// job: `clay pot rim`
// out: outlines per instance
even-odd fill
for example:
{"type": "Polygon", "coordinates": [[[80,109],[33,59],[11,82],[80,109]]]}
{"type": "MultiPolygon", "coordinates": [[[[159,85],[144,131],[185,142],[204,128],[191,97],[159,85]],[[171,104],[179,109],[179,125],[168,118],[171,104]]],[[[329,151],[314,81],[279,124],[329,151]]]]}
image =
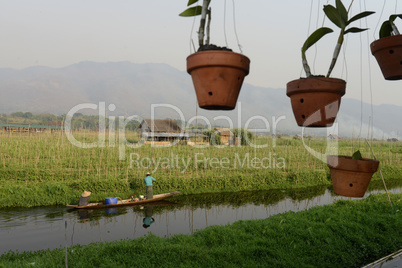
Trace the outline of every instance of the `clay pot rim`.
{"type": "Polygon", "coordinates": [[[392,47],[398,46],[402,46],[402,34],[398,35],[397,35],[385,37],[378,39],[374,41],[370,44],[370,48],[373,55],[379,51],[380,50],[392,47]]]}
{"type": "Polygon", "coordinates": [[[211,66],[211,65],[216,66],[229,67],[241,69],[245,72],[246,76],[249,74],[250,64],[250,59],[243,54],[231,51],[219,50],[208,50],[196,52],[190,55],[186,58],[187,64],[187,71],[190,75],[194,69],[211,66]],[[239,58],[242,60],[224,60],[217,58],[209,59],[202,63],[198,63],[196,64],[192,62],[192,59],[196,57],[207,57],[215,54],[223,55],[226,58],[230,58],[234,59],[239,58]]]}
{"type": "Polygon", "coordinates": [[[341,96],[345,95],[346,90],[346,81],[342,79],[338,78],[327,77],[319,76],[313,76],[311,77],[295,79],[287,83],[287,86],[286,95],[290,97],[291,96],[297,94],[311,92],[332,93],[338,94],[341,96]],[[300,88],[295,86],[291,87],[292,84],[304,82],[308,80],[317,80],[321,82],[334,84],[338,85],[337,87],[333,88],[323,88],[319,87],[307,89],[300,88]]]}
{"type": "Polygon", "coordinates": [[[328,155],[327,158],[327,166],[331,169],[344,170],[358,172],[373,173],[377,171],[379,165],[379,161],[374,159],[366,158],[362,158],[361,160],[357,160],[353,159],[352,158],[351,156],[337,155],[328,155]],[[332,165],[331,163],[333,159],[338,159],[338,165],[336,166],[332,165]],[[352,166],[354,167],[356,168],[352,168],[352,166]]]}
{"type": "Polygon", "coordinates": [[[248,57],[243,54],[232,51],[224,50],[205,50],[203,51],[198,51],[187,56],[187,59],[194,56],[194,55],[211,54],[227,54],[234,55],[232,54],[238,55],[244,57],[248,59],[248,57]]]}

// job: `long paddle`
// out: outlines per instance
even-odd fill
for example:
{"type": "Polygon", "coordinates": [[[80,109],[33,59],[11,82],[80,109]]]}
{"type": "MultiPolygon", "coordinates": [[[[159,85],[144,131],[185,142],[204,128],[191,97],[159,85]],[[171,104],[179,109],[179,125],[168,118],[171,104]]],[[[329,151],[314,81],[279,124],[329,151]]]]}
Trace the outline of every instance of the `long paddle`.
{"type": "Polygon", "coordinates": [[[136,195],[141,191],[147,188],[145,187],[143,188],[142,188],[137,192],[131,195],[128,199],[130,199],[134,196],[136,195]]]}

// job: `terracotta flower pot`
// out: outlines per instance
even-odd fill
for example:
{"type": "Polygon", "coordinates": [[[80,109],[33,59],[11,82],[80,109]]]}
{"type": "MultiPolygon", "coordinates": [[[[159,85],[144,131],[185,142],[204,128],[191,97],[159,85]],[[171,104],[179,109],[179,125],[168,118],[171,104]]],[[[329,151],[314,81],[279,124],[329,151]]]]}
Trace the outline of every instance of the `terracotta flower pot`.
{"type": "Polygon", "coordinates": [[[192,77],[193,82],[199,106],[204,109],[213,110],[232,110],[235,108],[238,96],[243,82],[246,75],[248,75],[250,62],[249,58],[241,54],[229,51],[215,50],[209,50],[207,51],[197,52],[187,57],[187,71],[192,77]]]}
{"type": "Polygon", "coordinates": [[[351,157],[345,156],[329,155],[327,158],[327,164],[330,169],[330,172],[335,193],[339,195],[350,197],[363,197],[366,191],[373,174],[377,171],[379,165],[379,161],[365,158],[361,160],[355,160],[351,157]]]}
{"type": "Polygon", "coordinates": [[[402,35],[397,35],[381,38],[371,43],[370,47],[372,53],[375,57],[377,61],[386,80],[398,80],[402,79],[402,35]]]}
{"type": "Polygon", "coordinates": [[[286,94],[290,97],[293,111],[296,121],[299,126],[310,127],[330,127],[334,122],[340,107],[341,97],[345,94],[346,82],[343,80],[335,78],[315,77],[311,77],[309,78],[301,78],[287,83],[287,90],[286,94]]]}

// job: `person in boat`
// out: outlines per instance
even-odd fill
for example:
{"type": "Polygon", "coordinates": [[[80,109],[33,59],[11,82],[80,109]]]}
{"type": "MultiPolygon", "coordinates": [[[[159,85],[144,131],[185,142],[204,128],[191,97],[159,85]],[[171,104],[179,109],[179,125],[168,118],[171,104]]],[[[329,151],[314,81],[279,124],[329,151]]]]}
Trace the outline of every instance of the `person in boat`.
{"type": "Polygon", "coordinates": [[[153,217],[153,208],[150,206],[146,206],[145,209],[145,218],[143,220],[143,226],[145,229],[149,227],[150,227],[150,225],[156,220],[153,217]]]}
{"type": "Polygon", "coordinates": [[[147,171],[146,178],[145,176],[144,181],[146,185],[146,198],[148,199],[152,199],[153,197],[153,182],[156,182],[156,179],[152,177],[150,173],[148,172],[147,171]]]}
{"type": "Polygon", "coordinates": [[[80,206],[84,206],[88,205],[89,197],[90,199],[91,192],[87,191],[86,192],[85,190],[79,199],[78,205],[80,206]]]}

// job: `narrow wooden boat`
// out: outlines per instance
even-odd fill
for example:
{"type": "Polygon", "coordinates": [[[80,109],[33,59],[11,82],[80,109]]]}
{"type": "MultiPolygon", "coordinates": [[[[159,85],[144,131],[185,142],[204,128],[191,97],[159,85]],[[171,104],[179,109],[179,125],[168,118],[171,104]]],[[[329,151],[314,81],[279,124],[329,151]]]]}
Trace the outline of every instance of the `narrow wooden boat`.
{"type": "Polygon", "coordinates": [[[84,206],[74,205],[66,205],[69,207],[76,209],[81,209],[106,208],[124,206],[141,205],[145,205],[149,203],[151,203],[162,200],[180,193],[179,191],[175,191],[175,192],[160,194],[154,195],[152,199],[147,199],[135,201],[136,200],[131,199],[117,200],[119,201],[115,204],[106,204],[102,202],[96,203],[88,203],[90,204],[84,206]]]}

